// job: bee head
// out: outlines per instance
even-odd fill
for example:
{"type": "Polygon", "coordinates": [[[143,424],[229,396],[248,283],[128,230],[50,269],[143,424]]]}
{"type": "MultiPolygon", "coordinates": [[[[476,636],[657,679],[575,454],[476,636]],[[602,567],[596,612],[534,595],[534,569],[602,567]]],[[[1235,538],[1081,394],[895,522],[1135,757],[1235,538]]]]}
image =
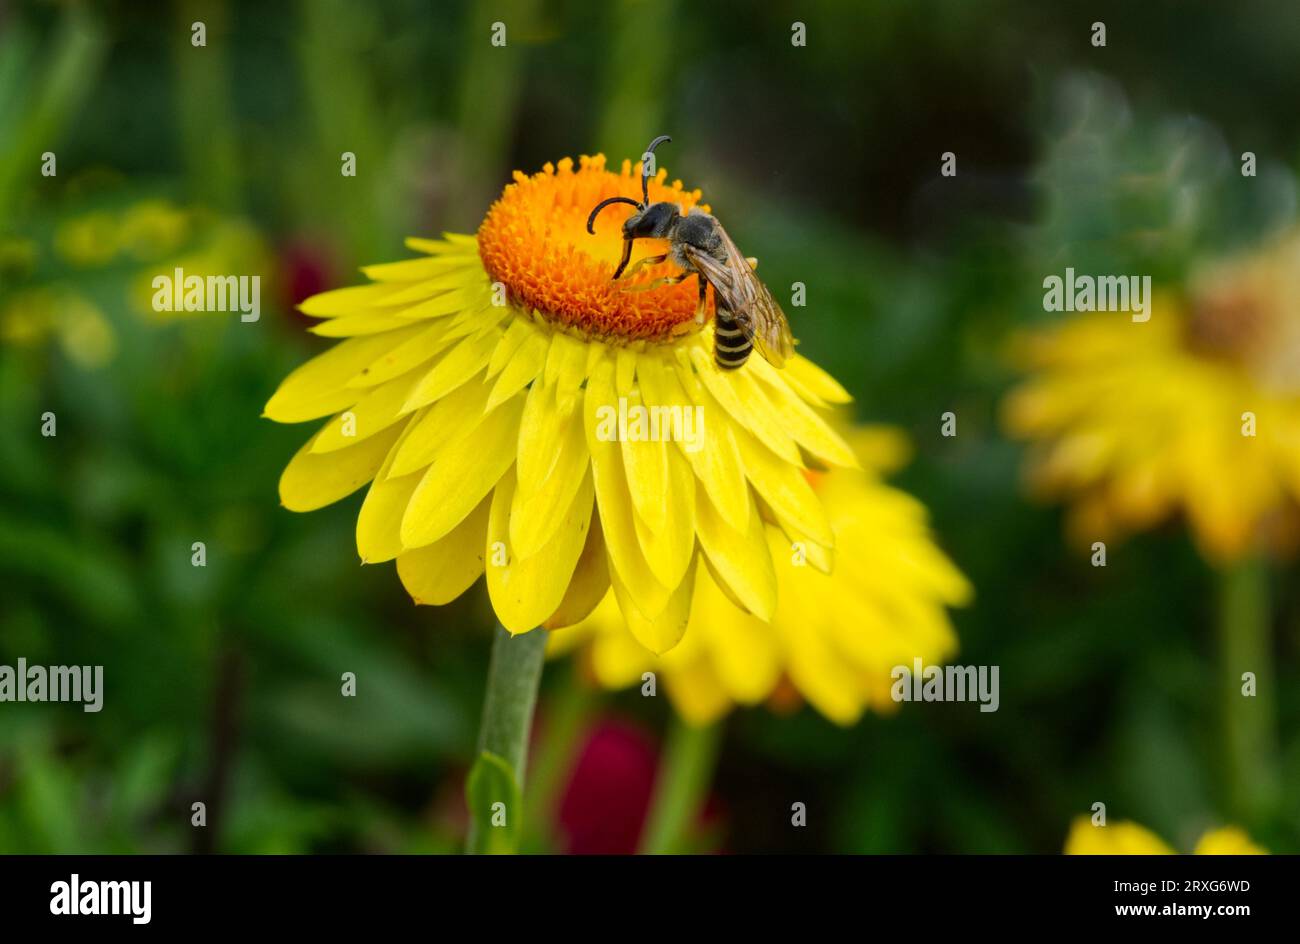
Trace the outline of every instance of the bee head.
{"type": "Polygon", "coordinates": [[[626,220],[623,225],[624,238],[628,240],[642,238],[668,238],[680,217],[680,209],[674,204],[667,202],[659,202],[640,209],[626,220]]]}
{"type": "Polygon", "coordinates": [[[587,223],[587,233],[594,235],[594,220],[605,207],[614,204],[627,204],[636,208],[637,212],[632,214],[624,224],[624,237],[630,239],[663,235],[666,231],[664,227],[669,226],[672,218],[681,214],[672,204],[662,203],[651,205],[648,198],[648,182],[651,175],[652,155],[659,144],[672,141],[669,136],[661,135],[650,142],[642,158],[642,202],[623,196],[610,197],[597,204],[590,213],[587,223]]]}
{"type": "Polygon", "coordinates": [[[616,280],[629,262],[632,240],[639,238],[667,238],[680,217],[679,209],[671,203],[663,202],[650,204],[648,198],[648,181],[650,176],[651,156],[659,144],[672,141],[670,137],[662,135],[652,140],[648,146],[642,160],[642,183],[643,199],[639,202],[624,196],[611,197],[601,201],[592,210],[587,221],[587,233],[594,235],[594,222],[599,213],[607,206],[621,203],[633,206],[637,209],[623,224],[624,251],[622,259],[614,275],[616,280]]]}

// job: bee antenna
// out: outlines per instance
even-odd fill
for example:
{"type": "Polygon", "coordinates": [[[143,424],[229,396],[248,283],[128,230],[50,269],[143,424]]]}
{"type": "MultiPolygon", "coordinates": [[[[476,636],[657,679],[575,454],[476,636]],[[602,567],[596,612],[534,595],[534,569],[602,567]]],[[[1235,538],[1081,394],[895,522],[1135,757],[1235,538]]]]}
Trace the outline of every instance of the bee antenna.
{"type": "Polygon", "coordinates": [[[671,137],[667,135],[659,135],[650,142],[645,151],[643,157],[642,179],[643,187],[643,199],[645,204],[648,205],[648,182],[650,175],[648,168],[649,161],[645,160],[645,156],[652,155],[656,148],[661,144],[666,142],[671,143],[671,137]]]}
{"type": "Polygon", "coordinates": [[[618,203],[625,203],[641,209],[643,205],[630,198],[622,196],[615,196],[601,201],[591,212],[587,221],[587,229],[588,233],[594,235],[594,222],[599,213],[607,206],[618,203]]]}

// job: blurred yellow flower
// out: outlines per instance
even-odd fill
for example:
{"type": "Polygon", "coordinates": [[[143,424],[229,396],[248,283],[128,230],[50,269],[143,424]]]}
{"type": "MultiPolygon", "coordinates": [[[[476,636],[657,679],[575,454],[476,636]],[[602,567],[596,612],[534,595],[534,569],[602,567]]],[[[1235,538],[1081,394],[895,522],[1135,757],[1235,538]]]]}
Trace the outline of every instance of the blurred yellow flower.
{"type": "Polygon", "coordinates": [[[736,705],[752,705],[774,698],[784,702],[785,682],[829,719],[851,725],[865,710],[893,711],[891,670],[919,658],[928,663],[940,662],[956,650],[956,640],[944,606],[965,604],[972,592],[968,582],[932,541],[925,508],[911,496],[880,481],[877,473],[897,465],[906,448],[897,434],[869,428],[852,435],[864,468],[809,474],[828,511],[837,549],[834,569],[769,526],[767,535],[778,587],[778,605],[769,623],[738,608],[707,570],[697,576],[689,627],[681,646],[658,658],[627,633],[613,601],[607,598],[581,625],[552,634],[551,651],[558,654],[579,648],[597,683],[612,689],[642,684],[643,673],[654,671],[681,717],[695,726],[712,723],[736,705]]]}
{"type": "Polygon", "coordinates": [[[1253,843],[1245,831],[1238,827],[1230,826],[1209,831],[1202,836],[1192,853],[1199,855],[1267,855],[1267,850],[1253,843]]]}
{"type": "Polygon", "coordinates": [[[111,361],[117,350],[117,336],[103,311],[88,298],[67,284],[59,283],[22,290],[0,302],[0,339],[7,343],[32,345],[55,339],[72,361],[85,368],[98,368],[111,361]]]}
{"type": "Polygon", "coordinates": [[[1199,548],[1208,559],[1221,562],[1242,558],[1263,548],[1289,549],[1296,539],[1300,488],[1300,236],[1294,234],[1256,253],[1207,268],[1193,279],[1183,297],[1157,296],[1149,323],[1135,323],[1121,313],[1088,314],[1018,339],[1016,354],[1032,376],[1005,401],[1004,420],[1011,433],[1034,442],[1029,469],[1031,487],[1042,495],[1069,499],[1071,537],[1084,544],[1155,525],[1179,511],[1186,516],[1199,548]]]}
{"type": "Polygon", "coordinates": [[[218,314],[225,315],[235,310],[234,293],[223,311],[204,309],[189,311],[183,306],[173,306],[160,311],[155,307],[154,300],[158,290],[153,280],[160,275],[170,277],[179,269],[186,279],[196,277],[205,284],[211,276],[220,279],[250,275],[265,270],[265,248],[260,236],[252,226],[237,219],[215,216],[202,211],[189,211],[181,218],[171,217],[160,207],[145,215],[130,216],[124,223],[123,238],[130,236],[133,253],[167,250],[154,263],[140,269],[129,289],[133,307],[147,317],[167,321],[218,314]],[[189,235],[193,237],[178,246],[172,240],[189,235]]]}
{"type": "Polygon", "coordinates": [[[103,265],[111,261],[117,253],[119,228],[116,218],[108,211],[92,211],[73,218],[61,224],[55,232],[54,245],[60,256],[68,262],[78,267],[94,267],[103,265]]]}
{"type": "Polygon", "coordinates": [[[116,240],[121,249],[140,261],[151,261],[165,256],[180,249],[190,237],[196,222],[196,215],[160,197],[138,201],[123,214],[116,240]]]}
{"type": "MultiPolygon", "coordinates": [[[[276,422],[300,422],[333,415],[287,466],[279,485],[283,504],[303,512],[338,500],[371,481],[357,524],[357,548],[364,562],[396,561],[398,574],[416,603],[443,604],[462,594],[485,572],[495,614],[511,633],[570,625],[585,618],[610,589],[633,635],[660,653],[675,646],[685,629],[700,558],[731,595],[765,618],[777,610],[777,587],[764,522],[808,546],[810,558],[829,559],[832,525],[803,472],[814,464],[853,465],[853,452],[813,409],[849,399],[839,384],[800,356],[778,371],[755,355],[743,369],[722,373],[712,362],[712,325],[696,323],[696,287],[686,283],[635,293],[610,280],[622,247],[620,212],[604,213],[593,237],[584,228],[591,207],[610,195],[640,194],[640,176],[627,161],[615,175],[600,156],[548,165],[532,177],[517,172],[474,236],[407,240],[424,257],[365,268],[371,284],[323,293],[302,303],[302,312],[322,319],[314,333],[346,340],[290,374],[264,411],[276,422]],[[698,443],[610,434],[601,416],[622,409],[704,416],[698,443]]],[[[701,198],[660,173],[650,181],[650,198],[692,207],[701,198]]],[[[667,262],[647,269],[630,283],[641,286],[671,270],[667,262]]],[[[663,241],[647,240],[641,252],[663,252],[663,241]]]]}
{"type": "MultiPolygon", "coordinates": [[[[1068,855],[1166,855],[1177,853],[1152,832],[1133,822],[1123,821],[1104,826],[1093,826],[1088,815],[1075,818],[1066,841],[1064,852],[1068,855]]],[[[1209,831],[1204,834],[1192,852],[1198,855],[1266,855],[1268,851],[1254,844],[1242,829],[1230,826],[1209,831]]]]}

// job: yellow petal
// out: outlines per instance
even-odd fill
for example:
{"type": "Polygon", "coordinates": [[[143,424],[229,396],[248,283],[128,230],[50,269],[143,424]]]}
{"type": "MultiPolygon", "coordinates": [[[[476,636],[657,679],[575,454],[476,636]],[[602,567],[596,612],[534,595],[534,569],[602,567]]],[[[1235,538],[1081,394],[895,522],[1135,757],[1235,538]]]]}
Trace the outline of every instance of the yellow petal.
{"type": "MultiPolygon", "coordinates": [[[[539,484],[532,480],[520,479],[513,501],[510,518],[510,533],[512,545],[521,556],[531,556],[549,541],[588,470],[590,455],[587,447],[583,419],[579,411],[574,410],[564,422],[557,441],[552,447],[554,462],[545,481],[539,484]]],[[[520,437],[521,445],[527,432],[527,407],[521,424],[520,437]]],[[[523,468],[521,451],[519,468],[523,468]]]]}
{"type": "Polygon", "coordinates": [[[854,723],[865,708],[865,695],[859,682],[858,671],[831,642],[830,635],[822,627],[825,617],[817,613],[792,614],[790,619],[777,619],[773,624],[781,634],[787,655],[788,673],[793,683],[817,710],[835,723],[846,725],[854,723]]]}
{"type": "Polygon", "coordinates": [[[784,461],[747,433],[737,430],[737,441],[747,476],[756,490],[778,515],[786,519],[816,542],[827,547],[834,547],[834,538],[824,508],[799,468],[784,461]]]}
{"type": "Polygon", "coordinates": [[[358,553],[364,563],[376,563],[394,559],[405,549],[400,538],[401,520],[410,499],[421,478],[418,472],[399,478],[375,479],[372,483],[357,519],[356,538],[358,553]]]}
{"type": "Polygon", "coordinates": [[[793,463],[802,464],[802,458],[791,431],[786,427],[784,412],[774,407],[761,384],[756,380],[753,373],[742,369],[730,373],[724,380],[730,380],[745,411],[740,421],[774,452],[793,463]]]}
{"type": "Polygon", "coordinates": [[[404,241],[404,245],[411,250],[435,255],[462,256],[478,260],[478,255],[476,249],[476,238],[465,234],[444,234],[444,239],[432,239],[417,237],[407,237],[404,241]]]}
{"type": "Polygon", "coordinates": [[[486,287],[475,281],[470,283],[462,282],[458,288],[452,291],[446,291],[444,279],[439,277],[412,283],[402,283],[398,290],[384,299],[388,306],[408,306],[407,314],[415,307],[446,295],[458,295],[458,302],[453,310],[460,310],[480,302],[486,287]]]}
{"type": "Polygon", "coordinates": [[[749,511],[748,490],[733,429],[733,420],[696,376],[687,353],[681,352],[673,366],[673,374],[692,403],[702,410],[706,430],[703,449],[688,454],[688,458],[714,504],[732,526],[739,529],[747,527],[746,517],[749,511]]]}
{"type": "Polygon", "coordinates": [[[277,422],[288,423],[300,422],[329,415],[356,403],[362,394],[347,386],[348,380],[373,361],[417,335],[421,328],[402,328],[387,334],[349,339],[342,342],[298,367],[286,377],[264,408],[264,415],[277,422]]]}
{"type": "Polygon", "coordinates": [[[572,413],[566,415],[556,408],[554,389],[541,381],[534,381],[526,395],[517,450],[518,474],[525,491],[532,491],[544,484],[557,460],[559,444],[575,417],[572,413]]]}
{"type": "Polygon", "coordinates": [[[605,618],[607,610],[612,610],[611,617],[617,624],[614,630],[598,632],[593,642],[591,657],[591,669],[600,685],[606,688],[617,689],[640,682],[644,672],[655,669],[657,660],[653,654],[636,640],[626,629],[613,594],[611,592],[596,612],[596,617],[605,618]]]}
{"type": "Polygon", "coordinates": [[[715,571],[749,612],[766,621],[771,619],[776,607],[777,581],[764,526],[755,507],[749,515],[749,526],[744,533],[732,529],[701,493],[696,503],[696,521],[699,540],[715,571]]]}
{"type": "Polygon", "coordinates": [[[686,576],[671,595],[665,607],[653,618],[645,617],[629,590],[623,583],[617,570],[611,572],[611,582],[619,608],[626,622],[628,629],[638,642],[657,655],[661,655],[676,646],[685,632],[689,620],[695,567],[689,567],[686,576]]]}
{"type": "MultiPolygon", "coordinates": [[[[392,463],[402,443],[400,439],[386,459],[371,485],[358,516],[356,528],[356,545],[363,563],[375,563],[393,559],[405,549],[400,538],[400,525],[406,507],[421,477],[418,473],[400,477],[388,477],[392,463]]],[[[402,438],[410,436],[414,422],[407,424],[402,438]]]]}
{"type": "MultiPolygon", "coordinates": [[[[653,410],[657,408],[668,419],[673,441],[694,467],[696,456],[710,447],[708,439],[715,433],[728,428],[724,418],[718,413],[710,417],[706,407],[693,401],[682,387],[677,375],[664,359],[647,353],[637,365],[637,379],[640,383],[642,403],[653,410]],[[715,424],[724,419],[719,426],[710,425],[710,418],[715,424]]],[[[736,457],[736,481],[744,485],[745,478],[740,471],[740,458],[736,457]]],[[[745,515],[745,502],[737,502],[738,515],[745,515]]],[[[735,442],[731,442],[732,451],[735,455],[735,442]]]]}
{"type": "Polygon", "coordinates": [[[397,572],[404,586],[417,604],[443,605],[452,601],[466,591],[484,571],[485,538],[491,501],[490,496],[485,498],[457,527],[435,543],[402,553],[397,558],[397,572]]]}
{"type": "Polygon", "coordinates": [[[404,406],[410,391],[422,376],[422,368],[417,368],[404,375],[365,392],[363,397],[348,410],[332,419],[324,428],[312,447],[314,452],[326,453],[345,448],[388,428],[411,412],[404,406]]]}
{"type": "Polygon", "coordinates": [[[474,265],[474,257],[457,256],[431,258],[419,258],[365,266],[361,270],[366,277],[377,282],[416,282],[432,279],[450,272],[459,272],[474,265]]]}
{"type": "MultiPolygon", "coordinates": [[[[512,310],[497,306],[486,301],[480,304],[464,308],[456,312],[448,321],[448,334],[453,337],[465,337],[475,334],[495,334],[498,338],[502,336],[506,325],[515,320],[512,310]]],[[[409,312],[403,312],[404,317],[409,312]]]]}
{"type": "Polygon", "coordinates": [[[489,378],[495,377],[513,358],[518,351],[529,338],[541,334],[525,317],[516,317],[507,326],[490,359],[487,374],[489,378]]]}
{"type": "Polygon", "coordinates": [[[610,349],[606,344],[593,342],[587,345],[587,362],[584,371],[584,375],[589,377],[595,370],[598,364],[610,356],[610,349]]]}
{"type": "Polygon", "coordinates": [[[589,379],[584,408],[585,431],[591,459],[597,502],[612,569],[620,574],[642,614],[648,616],[658,615],[669,602],[669,591],[654,577],[644,557],[637,537],[633,512],[619,445],[598,435],[597,407],[613,400],[613,362],[607,359],[599,362],[589,379]]]}
{"type": "Polygon", "coordinates": [[[430,325],[417,325],[414,336],[390,349],[360,370],[346,383],[350,388],[369,388],[396,378],[429,361],[446,347],[442,339],[446,327],[441,322],[430,325]]]}
{"type": "Polygon", "coordinates": [[[418,297],[407,296],[409,301],[415,302],[395,312],[398,316],[410,320],[423,320],[440,318],[473,310],[481,311],[483,304],[483,294],[480,287],[461,285],[450,291],[441,290],[441,283],[430,283],[430,288],[435,290],[431,293],[425,293],[418,297]]]}
{"type": "Polygon", "coordinates": [[[323,318],[353,315],[366,310],[384,306],[387,299],[396,294],[402,286],[375,284],[367,284],[336,289],[317,294],[305,300],[298,305],[299,311],[309,316],[323,318]]]}
{"type": "Polygon", "coordinates": [[[695,367],[696,375],[708,391],[739,424],[759,438],[762,443],[787,462],[798,464],[802,461],[797,446],[766,409],[751,409],[745,398],[762,400],[753,393],[756,382],[743,370],[724,372],[718,369],[710,359],[711,355],[703,348],[697,345],[689,349],[690,358],[695,367]]]}
{"type": "MultiPolygon", "coordinates": [[[[667,444],[661,438],[651,439],[648,414],[643,405],[639,391],[633,389],[626,398],[627,429],[618,431],[629,491],[637,515],[652,534],[661,532],[671,511],[667,498],[667,444]]],[[[607,409],[621,416],[620,403],[605,404],[607,409]]]]}
{"type": "Polygon", "coordinates": [[[676,587],[690,565],[695,545],[695,483],[688,462],[680,451],[670,448],[669,444],[659,443],[663,450],[667,472],[659,501],[667,510],[660,530],[654,532],[638,513],[633,516],[634,527],[646,561],[659,583],[668,588],[676,587]]]}
{"type": "Polygon", "coordinates": [[[315,437],[308,441],[287,465],[280,479],[279,491],[282,504],[291,511],[310,511],[326,506],[350,494],[372,479],[381,467],[389,451],[402,431],[399,424],[350,447],[324,455],[311,452],[315,437]]]}
{"type": "Polygon", "coordinates": [[[610,580],[607,559],[607,551],[602,532],[599,515],[593,513],[586,541],[563,599],[555,611],[543,624],[544,628],[552,630],[575,625],[588,617],[606,595],[610,587],[610,580]]]}
{"type": "Polygon", "coordinates": [[[494,331],[466,338],[449,350],[437,364],[424,377],[411,393],[406,405],[410,410],[434,402],[460,386],[486,368],[492,352],[499,340],[499,333],[494,331]]]}
{"type": "Polygon", "coordinates": [[[697,583],[689,633],[695,633],[698,629],[708,635],[707,653],[717,675],[716,684],[725,689],[730,698],[742,704],[754,705],[769,697],[781,678],[782,670],[781,652],[777,636],[767,624],[755,617],[735,610],[731,602],[706,574],[697,574],[697,583]]]}
{"type": "Polygon", "coordinates": [[[783,369],[800,385],[825,401],[835,404],[844,404],[852,401],[851,395],[831,376],[805,357],[797,355],[787,361],[783,369]]]}
{"type": "Polygon", "coordinates": [[[697,559],[699,564],[703,566],[713,584],[728,601],[737,613],[749,613],[746,605],[731,589],[717,571],[709,557],[705,554],[701,554],[697,559]]]}
{"type": "Polygon", "coordinates": [[[784,537],[784,541],[774,533],[769,533],[769,544],[774,562],[789,560],[799,566],[809,564],[816,570],[825,575],[831,574],[834,569],[834,554],[832,549],[820,544],[795,527],[789,521],[773,514],[774,518],[784,537]]]}
{"type": "Polygon", "coordinates": [[[767,392],[764,398],[768,409],[782,427],[796,442],[810,453],[827,463],[853,468],[859,465],[852,448],[819,416],[790,389],[780,377],[776,376],[769,381],[755,384],[756,389],[767,392]]]}
{"type": "Polygon", "coordinates": [[[556,333],[552,338],[545,369],[546,385],[555,391],[557,405],[563,410],[572,409],[576,404],[582,382],[585,378],[585,367],[588,355],[588,344],[563,333],[556,333]]]}
{"type": "Polygon", "coordinates": [[[715,723],[731,709],[733,704],[722,684],[718,680],[712,667],[705,659],[697,659],[675,667],[665,678],[666,689],[675,710],[687,724],[697,727],[704,727],[715,723]]]}
{"type": "Polygon", "coordinates": [[[787,388],[792,391],[806,403],[818,409],[826,410],[830,408],[831,404],[801,383],[799,379],[789,371],[780,369],[774,367],[762,357],[756,357],[747,362],[758,379],[765,384],[778,380],[787,388]]]}
{"type": "Polygon", "coordinates": [[[549,348],[545,335],[535,332],[524,339],[519,348],[502,368],[489,398],[489,407],[510,398],[538,377],[544,366],[549,348]]]}
{"type": "MultiPolygon", "coordinates": [[[[750,506],[749,491],[731,421],[713,397],[700,385],[696,385],[694,406],[699,409],[703,424],[703,448],[683,450],[696,476],[702,484],[711,502],[730,526],[741,531],[747,529],[750,506]]],[[[667,372],[664,376],[670,388],[677,382],[675,373],[667,372]]]]}
{"type": "Polygon", "coordinates": [[[690,408],[693,403],[678,380],[674,371],[662,358],[647,351],[638,362],[637,374],[644,402],[648,405],[690,408]]]}
{"type": "Polygon", "coordinates": [[[505,628],[512,633],[527,632],[537,627],[557,610],[564,597],[585,543],[592,513],[594,495],[590,474],[584,475],[579,490],[550,542],[538,552],[529,557],[520,557],[511,546],[509,539],[509,514],[515,487],[514,472],[509,470],[497,486],[493,497],[487,537],[487,585],[495,613],[505,628]],[[499,549],[504,551],[505,563],[498,565],[495,555],[499,549]]]}
{"type": "Polygon", "coordinates": [[[619,347],[614,350],[616,367],[615,378],[615,388],[620,395],[626,396],[632,388],[639,359],[638,352],[629,347],[619,347]]]}
{"type": "Polygon", "coordinates": [[[402,522],[401,537],[406,547],[419,547],[437,540],[452,530],[492,489],[514,461],[522,399],[517,399],[489,413],[473,432],[448,445],[426,471],[412,498],[402,522]]]}
{"type": "Polygon", "coordinates": [[[471,433],[485,417],[488,388],[480,379],[472,378],[435,403],[416,421],[410,433],[398,447],[390,475],[401,476],[426,467],[435,460],[439,452],[449,444],[471,433]]]}
{"type": "Polygon", "coordinates": [[[399,317],[379,311],[373,311],[359,314],[342,316],[323,321],[308,329],[311,333],[321,337],[342,338],[371,335],[401,329],[409,326],[409,321],[399,317]]]}

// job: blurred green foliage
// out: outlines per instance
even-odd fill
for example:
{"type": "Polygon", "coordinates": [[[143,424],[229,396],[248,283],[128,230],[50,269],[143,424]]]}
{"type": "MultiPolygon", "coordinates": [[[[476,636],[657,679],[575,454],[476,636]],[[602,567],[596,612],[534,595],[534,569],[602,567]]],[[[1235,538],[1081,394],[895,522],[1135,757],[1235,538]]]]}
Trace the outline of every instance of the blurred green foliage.
{"type": "MultiPolygon", "coordinates": [[[[1042,319],[1040,279],[1065,257],[1100,268],[1177,275],[1196,254],[1234,246],[1293,213],[1300,20],[1288,2],[1093,4],[947,0],[886,4],[507,0],[503,3],[329,0],[149,3],[0,2],[0,660],[105,665],[106,710],[88,715],[74,705],[0,705],[0,852],[229,851],[446,851],[459,848],[492,619],[478,590],[443,610],[414,609],[389,566],[359,568],[351,539],[359,496],[308,516],[277,507],[278,472],[308,433],[257,418],[282,375],[322,347],[291,308],[306,293],[354,281],[357,265],[402,257],[405,235],[472,230],[511,170],[589,151],[634,158],[652,133],[672,133],[664,164],[705,195],[772,284],[806,283],[809,307],[792,313],[803,348],[849,386],[859,419],[898,424],[913,434],[919,456],[899,481],[928,504],[941,542],[977,586],[977,603],[956,615],[964,662],[1001,665],[1001,711],[938,704],[839,730],[807,709],[783,718],[756,709],[733,717],[722,742],[708,843],[733,851],[1058,852],[1070,819],[1099,800],[1184,847],[1226,815],[1214,701],[1213,582],[1177,526],[1132,540],[1101,571],[1064,547],[1059,512],[1027,504],[1019,482],[1019,450],[999,435],[995,406],[1011,379],[1001,353],[1008,331],[1042,319]],[[139,301],[140,279],[178,259],[264,275],[261,322],[206,315],[162,320],[139,301]],[[1251,195],[1231,194],[1239,151],[1256,150],[1265,169],[1251,195]],[[813,810],[803,831],[787,826],[792,799],[813,810]],[[943,410],[960,414],[958,439],[938,437],[943,410]],[[939,177],[942,152],[958,154],[958,178],[939,177]],[[490,23],[507,22],[508,46],[489,46],[490,23]],[[340,698],[341,673],[357,673],[358,697],[340,698]],[[1087,42],[1095,20],[1108,23],[1107,48],[1087,42]],[[809,47],[790,46],[793,21],[807,23],[809,47]],[[357,177],[339,175],[342,152],[357,155],[357,177]],[[191,567],[192,542],[206,542],[207,567],[191,567]],[[39,435],[43,412],[57,414],[58,436],[39,435]],[[207,827],[190,826],[194,801],[207,803],[207,827]],[[43,152],[57,154],[57,177],[40,176],[43,152]],[[207,24],[206,48],[189,43],[194,20],[207,24]]],[[[564,847],[548,809],[563,788],[568,742],[604,714],[661,732],[667,706],[630,695],[577,698],[569,667],[551,665],[542,687],[539,789],[527,848],[564,847]]],[[[1273,850],[1300,849],[1300,608],[1291,564],[1274,572],[1283,805],[1245,826],[1273,850]]]]}

